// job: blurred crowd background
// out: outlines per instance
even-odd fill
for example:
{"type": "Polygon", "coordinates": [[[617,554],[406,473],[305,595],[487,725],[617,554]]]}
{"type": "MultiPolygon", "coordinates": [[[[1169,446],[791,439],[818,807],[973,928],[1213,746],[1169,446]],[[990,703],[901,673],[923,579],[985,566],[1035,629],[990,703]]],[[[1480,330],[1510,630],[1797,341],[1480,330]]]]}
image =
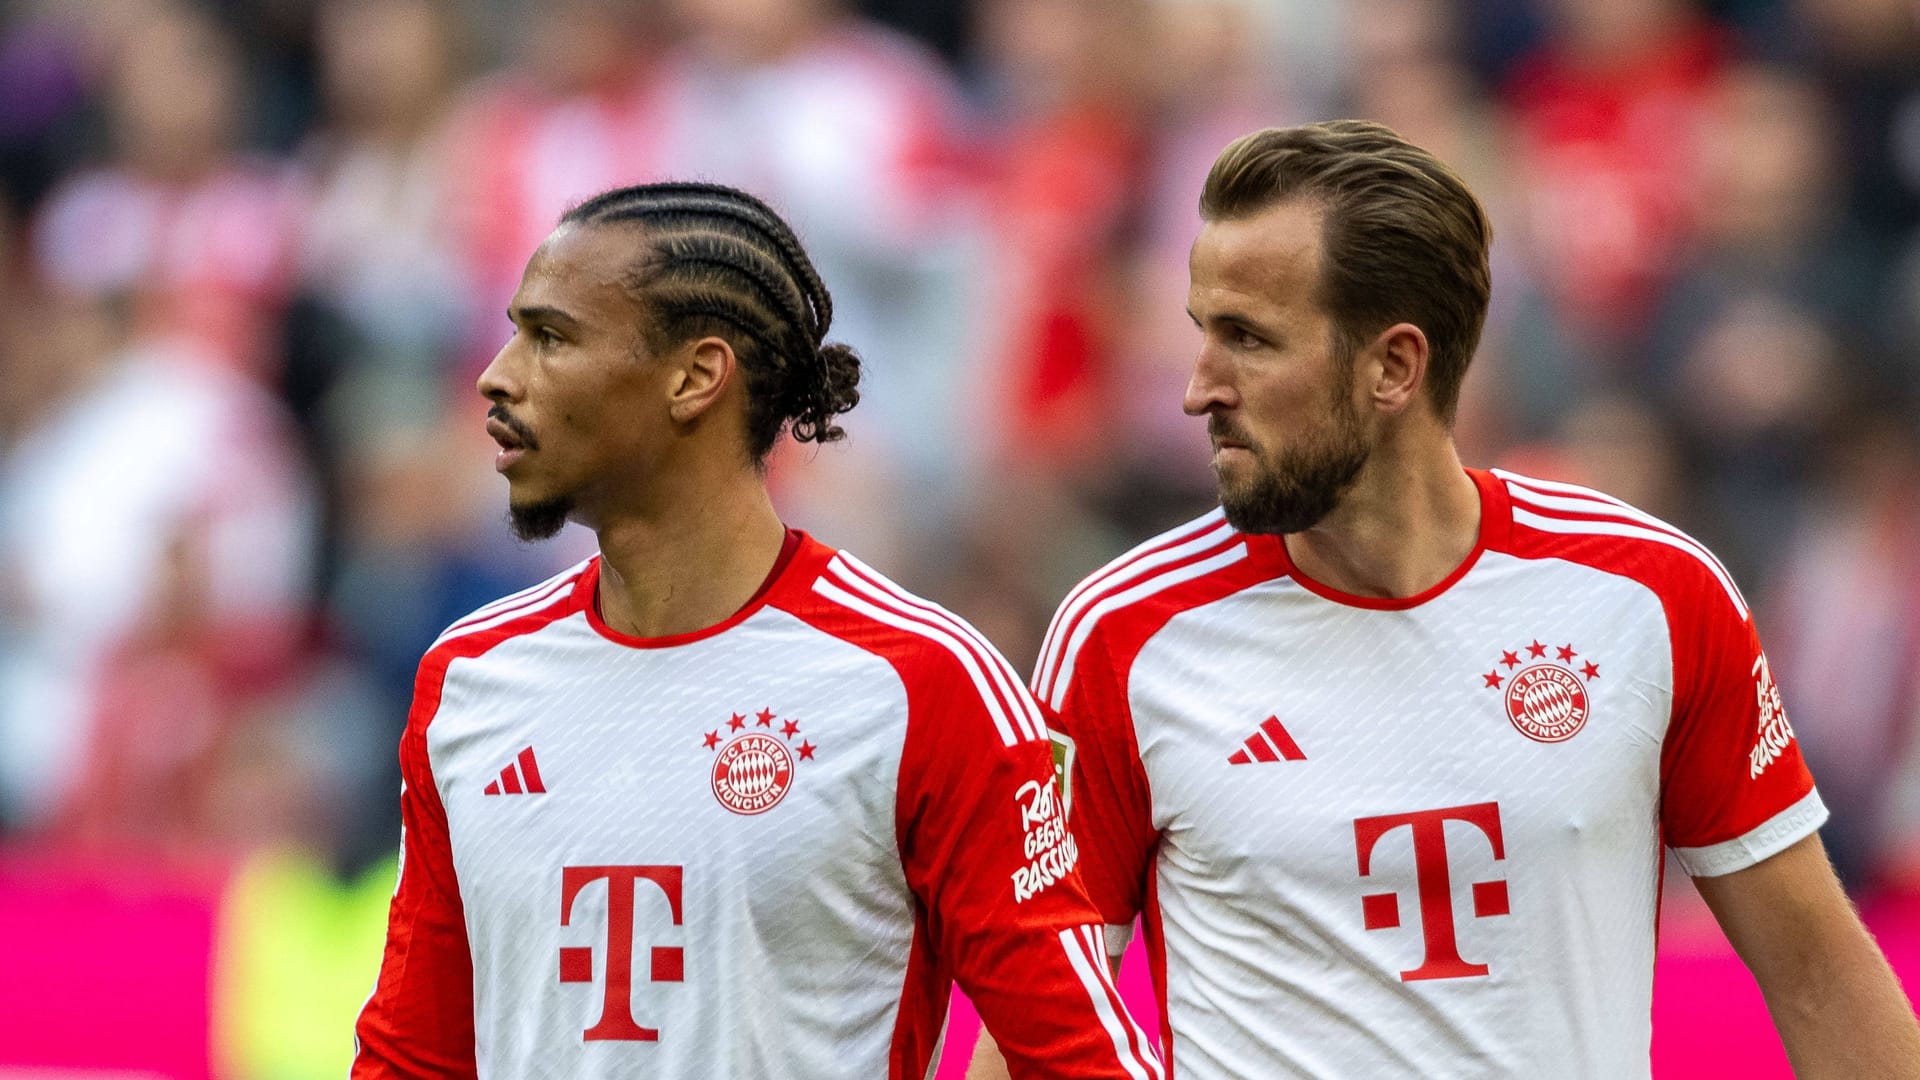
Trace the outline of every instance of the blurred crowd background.
{"type": "Polygon", "coordinates": [[[1198,188],[1217,150],[1246,130],[1342,115],[1380,119],[1457,167],[1495,221],[1494,306],[1458,422],[1465,459],[1596,485],[1683,526],[1719,552],[1745,587],[1833,819],[1825,838],[1860,896],[1920,894],[1920,1],[1907,0],[817,0],[0,0],[0,856],[193,865],[294,852],[324,881],[390,873],[397,834],[395,750],[419,653],[451,619],[582,557],[587,534],[528,548],[510,540],[474,378],[510,330],[503,311],[527,257],[569,203],[610,186],[662,177],[715,179],[760,193],[793,220],[837,299],[833,336],[861,349],[869,371],[847,444],[778,454],[772,477],[785,516],[975,621],[1024,667],[1066,588],[1114,553],[1211,505],[1206,438],[1178,405],[1197,336],[1182,310],[1198,188]]]}

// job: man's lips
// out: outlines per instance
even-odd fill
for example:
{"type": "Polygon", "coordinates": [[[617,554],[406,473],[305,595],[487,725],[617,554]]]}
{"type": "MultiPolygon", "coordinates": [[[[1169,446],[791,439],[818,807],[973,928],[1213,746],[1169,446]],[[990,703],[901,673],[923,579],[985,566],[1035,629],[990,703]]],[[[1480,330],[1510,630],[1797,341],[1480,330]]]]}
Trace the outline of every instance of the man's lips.
{"type": "Polygon", "coordinates": [[[1219,416],[1206,426],[1206,433],[1213,441],[1213,450],[1252,450],[1252,446],[1239,432],[1219,421],[1219,416]]]}
{"type": "Polygon", "coordinates": [[[538,448],[537,442],[526,428],[497,405],[489,411],[486,426],[487,432],[501,448],[496,456],[495,465],[497,471],[504,472],[528,452],[538,448]]]}
{"type": "Polygon", "coordinates": [[[1211,425],[1208,432],[1213,446],[1216,451],[1229,450],[1250,450],[1250,443],[1239,437],[1238,433],[1225,430],[1217,426],[1211,425]]]}
{"type": "Polygon", "coordinates": [[[524,450],[527,444],[509,424],[498,418],[490,418],[486,424],[487,433],[505,450],[524,450]]]}

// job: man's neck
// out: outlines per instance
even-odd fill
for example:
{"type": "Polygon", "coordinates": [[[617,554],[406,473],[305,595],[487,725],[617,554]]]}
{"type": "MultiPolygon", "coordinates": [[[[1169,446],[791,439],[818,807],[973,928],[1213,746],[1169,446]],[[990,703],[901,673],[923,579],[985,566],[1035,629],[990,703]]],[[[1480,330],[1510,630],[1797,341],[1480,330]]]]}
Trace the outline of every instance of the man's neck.
{"type": "Polygon", "coordinates": [[[1331,515],[1311,529],[1284,537],[1289,557],[1303,574],[1322,584],[1355,596],[1402,599],[1420,594],[1440,583],[1468,557],[1479,539],[1481,508],[1477,487],[1463,469],[1450,439],[1442,438],[1419,447],[1382,445],[1331,515]]]}
{"type": "Polygon", "coordinates": [[[752,599],[779,558],[786,532],[763,487],[755,476],[685,503],[672,513],[624,516],[596,527],[602,559],[597,595],[601,617],[611,629],[636,637],[659,637],[699,631],[725,621],[752,599]]]}

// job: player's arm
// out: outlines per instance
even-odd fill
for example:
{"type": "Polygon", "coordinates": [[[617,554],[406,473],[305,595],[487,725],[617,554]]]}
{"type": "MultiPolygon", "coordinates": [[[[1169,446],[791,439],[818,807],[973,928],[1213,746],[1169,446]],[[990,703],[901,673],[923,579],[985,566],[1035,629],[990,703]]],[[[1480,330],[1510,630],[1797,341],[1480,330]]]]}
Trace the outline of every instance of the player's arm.
{"type": "Polygon", "coordinates": [[[1101,918],[1089,901],[1075,867],[1082,855],[1062,813],[1051,750],[1040,712],[1003,660],[990,657],[1001,673],[984,689],[956,667],[934,677],[938,685],[921,699],[940,702],[936,715],[913,718],[901,769],[902,853],[910,884],[925,907],[935,955],[947,965],[999,1043],[1012,1077],[1127,1077],[1137,1080],[1160,1076],[1157,1058],[1144,1033],[1125,1011],[1109,973],[1101,918]],[[1003,731],[994,713],[1008,721],[1003,731]]]}
{"type": "Polygon", "coordinates": [[[1720,876],[1695,878],[1695,883],[1729,939],[1758,982],[1796,1076],[1805,1078],[1920,1078],[1920,1026],[1897,978],[1859,919],[1835,875],[1816,833],[1754,866],[1720,876]]]}
{"type": "Polygon", "coordinates": [[[1709,584],[1688,602],[1668,607],[1674,645],[1674,709],[1662,750],[1661,830],[1760,986],[1796,1074],[1802,1077],[1920,1077],[1920,1029],[1895,977],[1851,907],[1827,860],[1816,831],[1828,817],[1804,761],[1753,623],[1732,593],[1709,584]]]}
{"type": "MultiPolygon", "coordinates": [[[[1062,805],[1081,854],[1078,867],[1089,896],[1103,919],[1110,972],[1117,977],[1122,953],[1142,904],[1158,838],[1152,823],[1148,788],[1125,697],[1123,678],[1110,661],[1098,636],[1082,648],[1073,680],[1061,691],[1058,710],[1047,699],[1038,702],[1048,724],[1061,783],[1062,805]]],[[[989,1030],[983,1030],[969,1066],[966,1080],[1008,1080],[1005,1061],[989,1030]]]]}
{"type": "Polygon", "coordinates": [[[356,1024],[352,1080],[425,1077],[468,1077],[476,1075],[471,958],[451,854],[447,820],[432,778],[426,747],[422,695],[417,692],[414,711],[400,742],[402,838],[399,882],[390,906],[387,938],[377,983],[356,1024]]]}

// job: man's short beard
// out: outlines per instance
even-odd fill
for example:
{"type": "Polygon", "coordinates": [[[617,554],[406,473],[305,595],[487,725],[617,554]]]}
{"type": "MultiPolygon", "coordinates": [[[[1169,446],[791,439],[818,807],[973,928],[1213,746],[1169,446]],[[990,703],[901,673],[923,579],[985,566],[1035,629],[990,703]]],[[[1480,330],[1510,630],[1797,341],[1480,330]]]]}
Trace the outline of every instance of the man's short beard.
{"type": "Polygon", "coordinates": [[[551,538],[560,532],[567,522],[574,508],[572,500],[563,496],[532,503],[509,503],[508,522],[518,540],[529,543],[551,538]]]}
{"type": "Polygon", "coordinates": [[[1270,464],[1261,450],[1252,450],[1257,472],[1249,481],[1231,487],[1223,480],[1219,491],[1227,522],[1242,533],[1276,535],[1302,532],[1318,524],[1334,510],[1369,459],[1372,448],[1362,430],[1352,398],[1353,378],[1350,353],[1342,357],[1337,349],[1334,362],[1339,373],[1330,407],[1331,430],[1322,437],[1284,452],[1270,464]]]}
{"type": "Polygon", "coordinates": [[[1302,532],[1318,524],[1338,506],[1341,498],[1367,462],[1371,449],[1347,419],[1336,419],[1336,430],[1327,441],[1292,451],[1272,467],[1265,467],[1247,484],[1231,487],[1223,483],[1220,493],[1223,510],[1229,523],[1240,532],[1252,534],[1284,534],[1302,532]]]}

